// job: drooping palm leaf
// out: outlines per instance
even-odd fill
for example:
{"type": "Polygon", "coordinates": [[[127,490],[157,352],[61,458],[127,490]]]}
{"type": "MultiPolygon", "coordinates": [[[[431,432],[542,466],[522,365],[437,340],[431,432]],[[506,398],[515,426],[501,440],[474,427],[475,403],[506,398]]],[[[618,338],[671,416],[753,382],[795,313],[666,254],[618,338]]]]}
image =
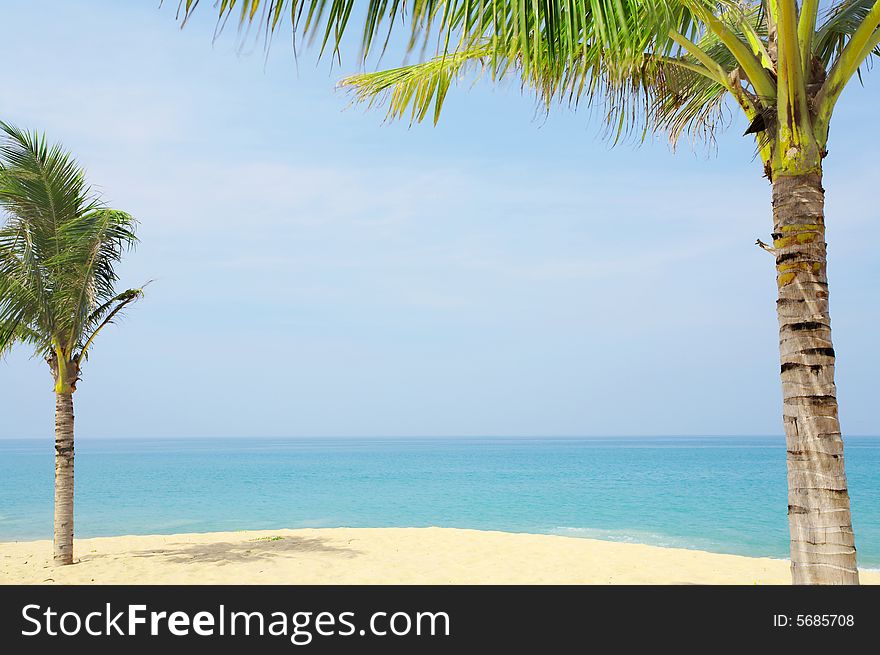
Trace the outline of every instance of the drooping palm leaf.
{"type": "MultiPolygon", "coordinates": [[[[495,36],[498,56],[512,55],[514,50],[520,54],[525,70],[534,63],[541,66],[578,55],[584,48],[586,35],[591,45],[602,45],[620,51],[639,47],[645,34],[665,35],[671,26],[687,30],[694,24],[690,6],[715,7],[718,0],[690,0],[687,4],[677,0],[566,0],[557,2],[530,0],[368,0],[357,3],[353,0],[223,0],[215,4],[219,25],[237,14],[240,24],[258,26],[268,38],[279,27],[283,17],[288,16],[295,36],[320,40],[321,53],[330,50],[336,52],[346,33],[358,30],[362,55],[366,57],[373,49],[387,45],[389,33],[396,27],[408,31],[410,49],[426,42],[432,35],[437,37],[441,51],[459,50],[464,46],[495,36]],[[353,16],[360,29],[352,25],[353,16]]],[[[180,0],[179,13],[184,24],[200,5],[199,0],[180,0]]],[[[734,5],[733,0],[721,0],[721,4],[734,5]]]]}
{"type": "MultiPolygon", "coordinates": [[[[225,0],[216,7],[221,21],[237,13],[241,24],[262,26],[267,36],[277,29],[283,17],[288,15],[295,35],[321,39],[321,52],[330,47],[336,53],[346,31],[359,31],[364,56],[376,47],[385,47],[390,30],[397,25],[408,31],[410,49],[436,35],[437,56],[419,64],[347,78],[342,85],[354,88],[357,99],[376,102],[382,94],[389,96],[389,116],[419,121],[432,114],[437,118],[450,85],[469,70],[482,69],[497,80],[514,72],[546,101],[565,99],[572,102],[601,100],[614,137],[631,130],[653,129],[654,124],[676,141],[681,134],[709,134],[722,115],[722,99],[727,90],[723,79],[699,79],[701,64],[669,37],[673,31],[709,50],[715,64],[727,75],[738,63],[730,48],[747,53],[753,72],[762,68],[740,23],[745,22],[751,34],[767,34],[760,3],[741,4],[732,0],[566,0],[557,2],[513,0],[415,0],[411,2],[372,0],[356,4],[351,0],[225,0]],[[727,38],[726,45],[700,21],[706,15],[717,16],[727,38]],[[681,64],[673,72],[667,59],[672,52],[681,64]]],[[[181,0],[181,13],[185,20],[195,11],[199,0],[181,0]]],[[[754,38],[760,50],[766,53],[766,45],[754,38]]]]}
{"type": "MultiPolygon", "coordinates": [[[[845,0],[833,6],[827,11],[822,24],[817,30],[814,38],[813,47],[815,56],[828,68],[839,56],[851,37],[867,17],[876,0],[845,0]]],[[[880,56],[880,46],[875,42],[871,50],[872,56],[880,56]]],[[[880,32],[877,39],[880,40],[880,32]]]]}
{"type": "MultiPolygon", "coordinates": [[[[495,81],[509,74],[517,75],[525,86],[535,91],[549,109],[553,102],[575,103],[600,103],[614,139],[635,128],[643,136],[649,132],[665,132],[674,144],[685,133],[696,139],[710,139],[716,126],[725,118],[723,102],[728,90],[690,54],[678,48],[667,55],[655,55],[645,51],[634,53],[630,59],[604,56],[601,48],[584,48],[580,56],[569,59],[561,69],[532,66],[528,73],[522,69],[523,56],[509,44],[501,50],[514,53],[513,58],[496,56],[493,44],[486,40],[415,65],[346,77],[340,85],[353,91],[356,100],[372,104],[387,102],[389,118],[401,118],[408,114],[410,121],[421,121],[430,115],[437,121],[450,86],[472,71],[488,71],[495,81]]],[[[695,43],[719,65],[725,77],[737,67],[737,61],[715,34],[708,32],[695,43]]],[[[731,28],[745,43],[744,26],[760,37],[766,34],[758,10],[730,17],[731,28]]],[[[552,63],[550,55],[535,59],[552,63]]]]}
{"type": "MultiPolygon", "coordinates": [[[[516,71],[525,87],[534,88],[542,98],[602,101],[609,130],[615,139],[628,132],[664,131],[675,141],[683,134],[710,138],[723,113],[722,96],[729,93],[749,118],[751,130],[758,130],[759,119],[776,126],[780,147],[776,149],[771,133],[759,137],[759,149],[766,166],[772,151],[791,153],[790,143],[814,140],[816,153],[825,147],[831,113],[842,90],[868,56],[880,52],[880,4],[875,0],[839,0],[823,12],[820,0],[610,0],[346,0],[222,0],[215,5],[220,25],[234,15],[241,26],[258,26],[268,40],[288,15],[295,38],[320,40],[320,51],[338,53],[345,34],[359,33],[362,56],[386,47],[393,31],[407,34],[409,51],[421,44],[436,43],[435,57],[419,65],[348,79],[359,99],[375,101],[380,95],[390,94],[389,115],[419,120],[433,112],[435,120],[452,82],[475,65],[489,72],[497,79],[516,71]]],[[[185,22],[199,6],[198,0],[180,0],[180,13],[185,22]]]]}

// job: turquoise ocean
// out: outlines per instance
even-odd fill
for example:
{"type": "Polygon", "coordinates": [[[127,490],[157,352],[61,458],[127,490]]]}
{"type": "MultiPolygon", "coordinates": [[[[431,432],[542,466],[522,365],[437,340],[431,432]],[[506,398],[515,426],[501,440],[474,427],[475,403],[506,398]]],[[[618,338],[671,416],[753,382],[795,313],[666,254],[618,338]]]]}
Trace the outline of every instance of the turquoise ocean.
{"type": "MultiPolygon", "coordinates": [[[[594,438],[362,438],[79,440],[76,457],[76,528],[79,537],[308,527],[382,527],[437,526],[554,534],[652,544],[755,556],[788,557],[785,449],[782,437],[686,437],[594,438]]],[[[0,541],[52,538],[53,445],[51,440],[0,440],[0,541]]],[[[851,437],[846,440],[846,457],[860,565],[880,569],[880,437],[851,437]]]]}

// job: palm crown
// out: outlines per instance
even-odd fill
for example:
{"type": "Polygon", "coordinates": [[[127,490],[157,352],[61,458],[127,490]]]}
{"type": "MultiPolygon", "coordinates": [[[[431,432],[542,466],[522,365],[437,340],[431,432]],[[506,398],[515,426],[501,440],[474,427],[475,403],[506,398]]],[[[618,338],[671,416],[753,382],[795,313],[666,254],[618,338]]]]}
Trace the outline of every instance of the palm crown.
{"type": "MultiPolygon", "coordinates": [[[[361,4],[346,0],[225,0],[218,6],[222,20],[237,11],[241,22],[262,24],[268,36],[289,16],[295,34],[320,39],[321,49],[338,54],[340,41],[350,26],[356,3],[362,13],[362,54],[386,47],[394,25],[408,24],[410,49],[436,38],[437,57],[417,64],[349,77],[342,81],[363,101],[388,100],[390,117],[420,121],[432,114],[436,121],[452,83],[471,68],[485,69],[496,79],[513,74],[547,102],[601,102],[612,135],[616,137],[631,130],[667,133],[674,142],[683,134],[709,138],[723,116],[723,99],[729,95],[747,116],[767,171],[803,172],[815,167],[825,151],[831,114],[842,89],[870,56],[880,54],[880,4],[875,0],[841,0],[829,3],[812,0],[566,0],[554,2],[526,2],[514,0],[370,0],[361,4]]],[[[198,0],[181,1],[184,19],[197,7],[198,0]]]]}
{"type": "Polygon", "coordinates": [[[32,345],[37,354],[46,358],[52,368],[58,393],[74,391],[80,368],[96,335],[117,316],[122,309],[142,295],[140,288],[117,293],[115,287],[118,277],[114,269],[124,252],[136,243],[134,219],[127,213],[107,208],[86,184],[83,171],[61,146],[49,146],[42,135],[24,132],[0,122],[4,139],[0,147],[0,205],[7,215],[5,224],[0,231],[0,354],[18,341],[32,345]]]}

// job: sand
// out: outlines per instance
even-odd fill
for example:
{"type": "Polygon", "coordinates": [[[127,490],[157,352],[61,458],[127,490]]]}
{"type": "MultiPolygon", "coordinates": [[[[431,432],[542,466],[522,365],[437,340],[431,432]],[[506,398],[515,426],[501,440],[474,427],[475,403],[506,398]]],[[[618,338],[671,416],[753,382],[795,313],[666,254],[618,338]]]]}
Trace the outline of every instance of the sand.
{"type": "MultiPolygon", "coordinates": [[[[52,543],[48,540],[0,543],[0,584],[484,584],[786,584],[790,582],[788,561],[745,557],[690,550],[556,536],[440,528],[396,528],[362,529],[339,528],[228,532],[79,539],[75,545],[77,564],[59,568],[51,564],[52,543]]],[[[880,572],[862,572],[862,583],[880,584],[880,572]]]]}

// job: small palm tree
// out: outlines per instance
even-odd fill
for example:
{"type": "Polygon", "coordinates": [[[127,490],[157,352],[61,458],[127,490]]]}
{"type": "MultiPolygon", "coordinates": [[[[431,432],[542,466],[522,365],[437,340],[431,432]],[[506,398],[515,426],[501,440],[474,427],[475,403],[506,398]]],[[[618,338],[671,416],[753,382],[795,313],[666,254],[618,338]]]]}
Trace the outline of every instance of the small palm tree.
{"type": "MultiPolygon", "coordinates": [[[[484,70],[494,79],[517,77],[549,106],[555,102],[599,104],[615,139],[633,130],[636,134],[667,133],[674,144],[683,134],[710,140],[730,104],[744,114],[766,177],[772,182],[773,213],[772,244],[757,243],[775,257],[784,423],[787,447],[792,576],[795,583],[858,583],[858,575],[834,379],[835,354],[831,339],[826,260],[823,172],[833,111],[844,89],[870,57],[880,56],[880,0],[461,0],[226,0],[215,4],[222,24],[233,12],[242,24],[261,25],[267,37],[285,20],[291,21],[294,34],[316,38],[322,50],[337,56],[342,35],[355,28],[361,33],[363,57],[386,46],[393,31],[404,30],[412,51],[436,43],[436,58],[408,66],[350,77],[343,81],[363,102],[389,101],[389,116],[420,121],[432,115],[436,121],[451,86],[463,73],[484,70]]],[[[181,0],[182,17],[188,19],[199,0],[181,0]]],[[[713,364],[723,371],[723,360],[713,364]]]]}
{"type": "Polygon", "coordinates": [[[126,213],[107,208],[86,184],[83,170],[60,145],[48,146],[44,136],[24,132],[0,121],[0,206],[7,216],[0,232],[0,355],[19,342],[29,345],[48,363],[53,377],[56,400],[55,424],[54,561],[58,564],[73,564],[74,436],[73,394],[84,362],[97,335],[128,305],[142,296],[141,288],[117,293],[114,286],[118,278],[113,266],[121,260],[122,254],[136,243],[134,219],[126,213]]]}

